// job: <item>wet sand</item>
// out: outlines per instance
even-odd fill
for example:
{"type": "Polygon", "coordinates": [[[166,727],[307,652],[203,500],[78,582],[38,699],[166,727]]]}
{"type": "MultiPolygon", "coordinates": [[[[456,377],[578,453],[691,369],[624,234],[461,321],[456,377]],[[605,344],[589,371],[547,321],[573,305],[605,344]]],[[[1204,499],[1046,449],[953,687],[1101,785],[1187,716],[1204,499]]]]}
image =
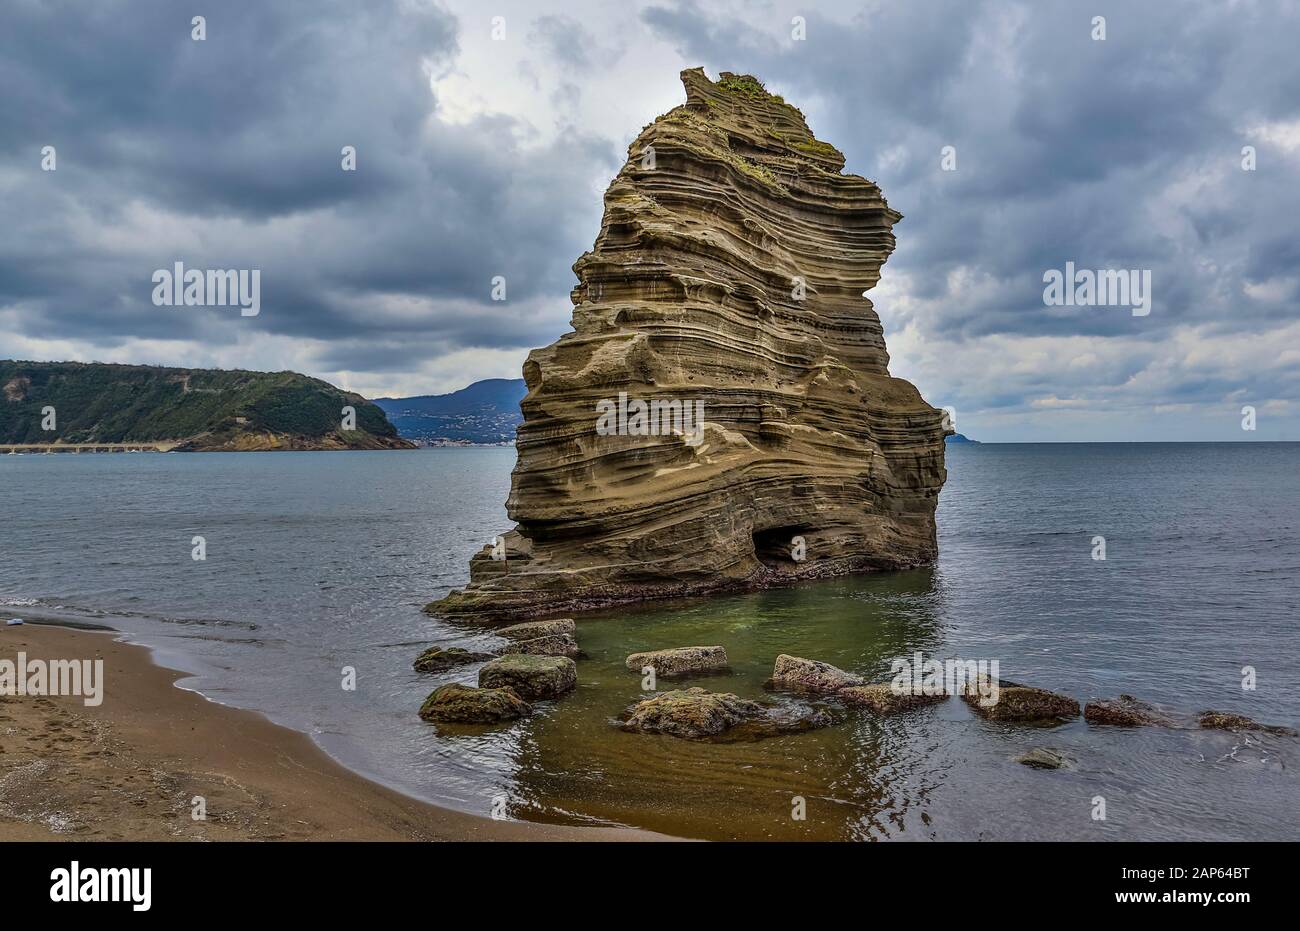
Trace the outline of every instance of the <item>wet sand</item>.
{"type": "Polygon", "coordinates": [[[118,640],[110,633],[31,624],[0,628],[0,659],[14,660],[21,650],[31,659],[104,659],[104,700],[98,707],[86,707],[81,697],[0,696],[0,840],[438,840],[477,841],[662,839],[661,835],[631,829],[569,827],[492,820],[432,806],[365,779],[335,762],[305,735],[275,724],[259,714],[221,705],[173,685],[184,674],[155,665],[147,649],[118,640]],[[206,821],[192,818],[192,800],[198,795],[206,801],[206,821]]]}

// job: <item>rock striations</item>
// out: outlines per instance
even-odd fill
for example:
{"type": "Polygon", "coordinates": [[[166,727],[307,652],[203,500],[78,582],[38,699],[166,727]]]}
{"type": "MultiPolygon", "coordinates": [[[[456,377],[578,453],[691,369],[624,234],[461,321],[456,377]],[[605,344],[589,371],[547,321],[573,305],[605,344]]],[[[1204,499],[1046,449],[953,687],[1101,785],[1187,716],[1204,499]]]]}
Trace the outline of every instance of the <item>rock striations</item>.
{"type": "Polygon", "coordinates": [[[530,355],[523,368],[527,387],[507,512],[517,524],[497,550],[487,547],[471,561],[471,584],[428,607],[433,614],[485,621],[577,611],[630,601],[777,585],[799,580],[926,564],[936,557],[935,509],[944,476],[944,418],[908,382],[890,376],[881,322],[863,293],[875,285],[895,242],[892,227],[900,219],[874,183],[843,172],[843,154],[811,134],[801,113],[748,76],[723,73],[716,83],[694,68],[681,73],[688,100],[643,129],[605,196],[604,222],[593,249],[575,262],[573,331],[530,355]]]}

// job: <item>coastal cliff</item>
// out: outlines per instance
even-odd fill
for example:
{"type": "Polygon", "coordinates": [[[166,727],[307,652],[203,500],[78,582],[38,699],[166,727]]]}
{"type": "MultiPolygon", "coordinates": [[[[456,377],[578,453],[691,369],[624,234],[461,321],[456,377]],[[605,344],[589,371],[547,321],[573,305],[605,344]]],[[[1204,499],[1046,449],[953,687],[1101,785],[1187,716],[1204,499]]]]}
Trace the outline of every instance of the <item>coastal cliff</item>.
{"type": "Polygon", "coordinates": [[[892,226],[901,219],[873,183],[843,171],[844,155],[812,135],[801,113],[749,76],[722,73],[716,84],[696,68],[681,73],[688,100],[643,129],[606,194],[602,228],[592,249],[575,262],[573,331],[529,356],[508,513],[518,526],[472,559],[470,585],[427,607],[433,614],[482,621],[577,611],[638,600],[757,588],[873,570],[900,569],[931,563],[937,552],[934,513],[945,475],[943,417],[906,381],[891,377],[881,324],[864,292],[874,286],[895,243],[892,226]]]}
{"type": "Polygon", "coordinates": [[[412,448],[412,444],[400,438],[382,410],[360,396],[299,373],[188,369],[119,364],[0,361],[0,445],[58,448],[133,446],[186,451],[247,451],[412,448]],[[355,410],[355,429],[344,429],[344,407],[355,410]]]}

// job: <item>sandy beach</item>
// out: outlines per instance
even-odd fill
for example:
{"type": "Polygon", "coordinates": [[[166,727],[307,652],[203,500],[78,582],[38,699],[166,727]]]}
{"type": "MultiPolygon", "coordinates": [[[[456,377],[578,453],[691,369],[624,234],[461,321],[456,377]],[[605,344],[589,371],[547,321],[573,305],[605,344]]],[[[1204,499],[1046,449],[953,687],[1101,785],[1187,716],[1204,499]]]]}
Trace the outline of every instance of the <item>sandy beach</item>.
{"type": "Polygon", "coordinates": [[[274,724],[260,714],[220,705],[174,685],[184,674],[155,665],[147,649],[121,641],[112,633],[31,624],[0,628],[0,659],[14,660],[21,650],[31,659],[103,659],[105,687],[103,704],[88,708],[80,697],[0,696],[0,840],[278,840],[614,841],[656,839],[660,836],[632,829],[567,827],[492,820],[432,806],[365,779],[335,762],[305,735],[274,724]],[[192,818],[192,799],[205,799],[206,820],[192,818]]]}

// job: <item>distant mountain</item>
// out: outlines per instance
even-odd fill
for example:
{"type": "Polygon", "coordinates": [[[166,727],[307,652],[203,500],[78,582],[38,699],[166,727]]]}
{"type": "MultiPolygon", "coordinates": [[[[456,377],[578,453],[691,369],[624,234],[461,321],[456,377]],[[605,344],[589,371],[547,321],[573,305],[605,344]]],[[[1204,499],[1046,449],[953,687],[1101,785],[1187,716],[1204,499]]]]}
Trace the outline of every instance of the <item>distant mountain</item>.
{"type": "Polygon", "coordinates": [[[184,451],[208,450],[345,449],[409,448],[378,406],[328,383],[293,372],[272,373],[93,363],[53,363],[0,360],[0,444],[92,444],[149,443],[184,451]],[[355,430],[344,430],[344,407],[355,409],[355,430]],[[54,429],[45,430],[50,407],[54,429]]]}
{"type": "Polygon", "coordinates": [[[524,379],[486,379],[449,394],[420,396],[405,398],[378,398],[372,402],[385,412],[401,436],[428,445],[507,444],[514,442],[516,429],[522,421],[519,404],[527,391],[524,379]]]}
{"type": "Polygon", "coordinates": [[[947,436],[945,441],[948,443],[961,444],[968,444],[979,445],[980,441],[972,440],[960,433],[955,433],[947,436]]]}

